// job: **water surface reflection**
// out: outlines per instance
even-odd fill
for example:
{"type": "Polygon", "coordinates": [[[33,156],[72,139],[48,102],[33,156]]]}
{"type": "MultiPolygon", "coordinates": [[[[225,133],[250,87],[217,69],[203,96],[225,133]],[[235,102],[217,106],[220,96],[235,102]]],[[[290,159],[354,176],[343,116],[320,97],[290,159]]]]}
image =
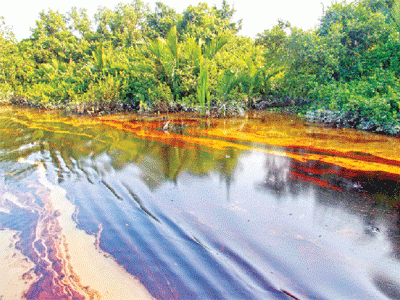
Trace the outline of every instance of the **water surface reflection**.
{"type": "MultiPolygon", "coordinates": [[[[13,231],[12,247],[25,263],[20,275],[25,283],[17,288],[29,299],[83,299],[88,298],[118,299],[86,279],[85,274],[100,276],[96,281],[103,282],[103,267],[124,287],[134,283],[144,285],[150,296],[160,299],[396,299],[400,293],[400,220],[398,163],[394,155],[377,144],[387,144],[396,152],[400,144],[396,139],[352,132],[313,127],[296,120],[272,119],[208,120],[180,119],[174,123],[188,125],[183,130],[166,132],[160,129],[165,121],[158,119],[137,122],[126,116],[95,119],[63,117],[53,113],[40,113],[3,107],[0,116],[0,183],[2,194],[0,205],[0,226],[8,239],[13,231]],[[92,254],[88,257],[79,256],[78,250],[92,254]]],[[[5,285],[0,282],[0,294],[6,299],[16,299],[15,295],[10,296],[5,285]]]]}

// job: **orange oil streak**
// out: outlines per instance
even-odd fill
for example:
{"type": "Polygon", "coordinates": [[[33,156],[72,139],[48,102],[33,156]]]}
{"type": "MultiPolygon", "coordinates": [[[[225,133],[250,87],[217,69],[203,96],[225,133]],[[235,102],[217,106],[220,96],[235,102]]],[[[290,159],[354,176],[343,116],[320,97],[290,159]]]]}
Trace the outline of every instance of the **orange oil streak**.
{"type": "Polygon", "coordinates": [[[180,124],[188,122],[190,126],[183,135],[172,132],[165,132],[161,130],[166,120],[153,121],[149,123],[138,122],[134,120],[126,120],[122,117],[114,118],[109,116],[102,118],[97,118],[102,124],[121,130],[133,132],[140,138],[167,143],[173,146],[196,148],[200,147],[205,150],[208,148],[221,150],[228,149],[250,150],[255,149],[276,155],[285,156],[302,162],[317,161],[339,166],[353,171],[384,172],[400,175],[400,139],[396,138],[361,132],[355,130],[323,128],[315,126],[311,126],[300,120],[293,121],[280,115],[263,114],[271,118],[265,123],[261,118],[253,119],[237,119],[229,120],[213,119],[208,121],[208,127],[202,129],[201,125],[206,122],[202,119],[184,119],[170,115],[168,119],[172,123],[180,124]],[[266,150],[264,146],[281,147],[286,149],[266,150]]]}
{"type": "Polygon", "coordinates": [[[344,190],[340,188],[327,183],[327,182],[314,178],[312,178],[303,174],[291,171],[288,177],[291,178],[298,180],[301,180],[305,182],[311,182],[320,186],[341,191],[344,190]]]}
{"type": "Polygon", "coordinates": [[[198,118],[192,114],[174,114],[150,117],[131,114],[112,115],[93,118],[83,117],[76,118],[62,117],[54,113],[42,114],[40,120],[41,125],[34,121],[38,119],[36,114],[29,111],[23,111],[23,115],[31,121],[24,121],[18,118],[14,120],[31,128],[36,128],[53,132],[81,135],[98,140],[95,136],[81,132],[60,130],[56,124],[63,123],[83,130],[89,126],[106,126],[119,130],[131,132],[140,138],[169,144],[175,147],[180,147],[206,150],[211,149],[223,150],[228,149],[251,150],[255,149],[276,155],[285,156],[302,162],[317,161],[342,167],[352,171],[384,172],[400,175],[400,139],[348,129],[334,129],[311,125],[294,117],[277,114],[263,113],[252,114],[252,118],[220,119],[206,119],[198,118]],[[163,127],[168,120],[171,125],[184,125],[183,134],[173,130],[163,131],[163,127]]]}

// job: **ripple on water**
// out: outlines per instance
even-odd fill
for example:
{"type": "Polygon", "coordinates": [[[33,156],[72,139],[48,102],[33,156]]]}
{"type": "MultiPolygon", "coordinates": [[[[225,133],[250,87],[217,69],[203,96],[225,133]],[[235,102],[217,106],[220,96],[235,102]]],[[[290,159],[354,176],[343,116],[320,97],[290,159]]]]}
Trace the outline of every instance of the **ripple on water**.
{"type": "Polygon", "coordinates": [[[26,200],[20,195],[7,192],[3,194],[1,207],[4,215],[0,217],[2,227],[23,227],[23,241],[17,231],[4,230],[0,232],[1,245],[0,250],[0,258],[2,262],[0,269],[0,279],[4,277],[0,284],[0,295],[5,299],[23,299],[22,295],[28,299],[57,299],[66,297],[69,299],[152,299],[152,297],[136,278],[130,274],[113,259],[98,248],[99,236],[89,235],[84,231],[78,229],[73,219],[75,208],[66,197],[66,191],[48,181],[46,177],[46,171],[43,164],[37,164],[38,183],[32,184],[45,205],[39,206],[26,200]],[[39,218],[11,218],[14,222],[7,222],[7,213],[15,214],[16,210],[30,214],[37,214],[39,218]],[[3,284],[8,282],[13,282],[12,286],[3,284]],[[26,228],[34,229],[27,232],[26,228]]]}

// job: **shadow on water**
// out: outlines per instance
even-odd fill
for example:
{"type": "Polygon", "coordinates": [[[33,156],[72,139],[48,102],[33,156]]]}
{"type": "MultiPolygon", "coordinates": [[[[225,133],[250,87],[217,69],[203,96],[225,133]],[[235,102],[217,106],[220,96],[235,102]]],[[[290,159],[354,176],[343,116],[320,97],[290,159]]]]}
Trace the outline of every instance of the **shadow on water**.
{"type": "MultiPolygon", "coordinates": [[[[40,263],[29,243],[36,225],[41,220],[42,194],[32,191],[32,182],[37,182],[35,165],[17,162],[21,159],[44,163],[49,181],[66,190],[66,197],[75,207],[73,218],[79,229],[97,238],[99,248],[112,257],[128,272],[137,277],[154,297],[162,299],[380,299],[398,297],[400,288],[400,204],[400,175],[382,171],[386,168],[395,168],[398,164],[391,156],[373,159],[379,171],[366,170],[366,166],[376,154],[362,149],[332,148],[330,139],[341,139],[346,133],[312,128],[298,121],[278,119],[280,125],[274,125],[273,119],[196,122],[192,120],[180,121],[191,126],[178,132],[161,131],[163,121],[137,122],[117,118],[93,119],[63,117],[56,114],[4,108],[0,115],[0,184],[4,190],[19,190],[30,197],[24,205],[2,198],[0,217],[0,228],[21,231],[21,242],[17,246],[33,263],[40,263]],[[306,138],[315,139],[306,143],[300,139],[302,129],[306,138]]],[[[351,142],[357,146],[376,142],[375,136],[356,133],[351,142]]],[[[392,144],[399,148],[400,142],[388,140],[392,144]]],[[[45,274],[36,269],[37,275],[45,274]]]]}

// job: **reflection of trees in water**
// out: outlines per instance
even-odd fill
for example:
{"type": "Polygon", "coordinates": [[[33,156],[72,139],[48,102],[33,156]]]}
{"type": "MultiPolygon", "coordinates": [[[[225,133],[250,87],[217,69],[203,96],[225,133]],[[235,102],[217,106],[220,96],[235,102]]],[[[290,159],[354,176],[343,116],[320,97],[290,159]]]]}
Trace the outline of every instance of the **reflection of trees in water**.
{"type": "MultiPolygon", "coordinates": [[[[11,110],[2,112],[0,118],[0,160],[3,164],[7,176],[11,176],[17,181],[20,175],[25,176],[35,168],[25,164],[13,164],[18,158],[32,156],[36,159],[54,164],[55,175],[58,181],[83,177],[93,183],[101,181],[103,176],[123,168],[130,163],[134,163],[140,169],[143,180],[150,188],[154,188],[161,183],[167,181],[176,182],[179,175],[183,172],[189,172],[196,176],[206,176],[211,172],[217,173],[227,184],[228,189],[242,151],[236,149],[222,150],[212,148],[180,147],[147,139],[139,139],[135,134],[122,130],[118,130],[99,124],[87,125],[68,119],[46,118],[46,114],[41,113],[33,114],[17,113],[11,110]]],[[[399,210],[389,209],[389,205],[399,204],[400,190],[400,178],[380,173],[363,173],[348,170],[316,161],[300,162],[282,156],[266,155],[265,177],[258,187],[279,194],[298,194],[309,187],[309,182],[313,183],[318,203],[325,206],[339,206],[349,212],[360,215],[364,221],[366,233],[377,234],[377,218],[390,219],[389,234],[400,258],[400,229],[399,210]]],[[[301,154],[304,149],[289,150],[301,154]]]]}
{"type": "Polygon", "coordinates": [[[336,190],[328,189],[319,184],[314,186],[315,194],[315,198],[318,204],[328,207],[334,207],[342,209],[351,214],[356,215],[363,221],[365,233],[370,236],[375,236],[379,234],[386,234],[391,241],[393,246],[394,255],[400,259],[400,209],[393,204],[393,200],[399,198],[399,181],[395,181],[387,178],[386,174],[367,174],[360,172],[351,171],[335,166],[322,165],[315,162],[304,163],[294,162],[291,165],[291,171],[295,170],[300,173],[305,170],[311,173],[307,175],[327,183],[336,188],[336,190]],[[381,230],[380,225],[383,221],[388,231],[384,233],[381,230]]]}
{"type": "Polygon", "coordinates": [[[270,155],[266,155],[266,164],[265,166],[266,174],[263,181],[257,185],[258,187],[263,189],[270,190],[278,194],[282,194],[289,191],[291,187],[290,183],[289,185],[290,178],[288,178],[288,173],[290,165],[289,164],[289,159],[285,157],[279,156],[270,155]]]}
{"type": "MultiPolygon", "coordinates": [[[[271,190],[277,193],[284,193],[288,192],[292,194],[298,194],[303,188],[303,184],[300,182],[313,183],[319,186],[323,186],[336,189],[360,191],[361,186],[358,180],[353,178],[358,173],[350,172],[338,166],[330,165],[317,161],[300,162],[286,157],[271,155],[266,155],[266,175],[261,187],[271,190]]],[[[287,150],[299,154],[305,151],[299,149],[287,150]]]]}
{"type": "Polygon", "coordinates": [[[357,178],[362,186],[362,190],[372,196],[376,199],[391,204],[400,203],[400,176],[396,175],[380,173],[362,173],[357,178]]]}
{"type": "Polygon", "coordinates": [[[334,191],[318,186],[314,186],[316,203],[325,207],[330,207],[342,210],[349,214],[357,216],[362,221],[364,233],[371,237],[377,237],[380,235],[385,235],[392,245],[391,250],[391,255],[400,261],[400,209],[392,206],[387,203],[365,194],[361,194],[355,191],[334,191]]]}
{"type": "Polygon", "coordinates": [[[389,230],[388,235],[392,242],[394,247],[394,254],[397,259],[400,260],[400,206],[397,206],[395,210],[396,212],[391,214],[392,216],[393,221],[393,226],[389,227],[389,230]]]}
{"type": "Polygon", "coordinates": [[[297,195],[311,188],[314,190],[314,196],[317,204],[326,207],[331,207],[343,210],[352,215],[358,216],[363,223],[365,235],[374,236],[385,234],[391,240],[393,247],[393,254],[400,260],[400,207],[399,203],[400,189],[400,178],[394,178],[386,174],[368,174],[346,170],[340,167],[328,165],[317,161],[301,162],[285,157],[266,155],[265,178],[257,187],[279,194],[297,195]],[[380,225],[382,221],[387,229],[386,233],[381,231],[380,225]]]}
{"type": "MultiPolygon", "coordinates": [[[[12,110],[0,113],[0,127],[4,129],[0,133],[0,160],[5,162],[16,161],[21,157],[33,156],[39,160],[49,162],[54,165],[59,184],[67,178],[83,176],[91,182],[101,180],[101,177],[107,173],[122,169],[129,163],[134,163],[140,167],[146,182],[152,187],[164,181],[176,181],[181,172],[186,171],[198,176],[204,176],[212,171],[218,173],[227,181],[231,180],[241,151],[234,149],[222,150],[211,148],[199,149],[195,147],[187,148],[162,143],[149,139],[140,139],[134,134],[126,131],[114,129],[100,124],[88,125],[82,125],[76,119],[74,124],[70,119],[46,119],[46,114],[41,113],[33,114],[26,114],[12,110]]],[[[29,169],[21,169],[17,171],[23,173],[29,169]]]]}
{"type": "Polygon", "coordinates": [[[227,183],[231,181],[234,172],[236,168],[238,158],[240,155],[240,151],[231,149],[224,151],[209,149],[208,151],[193,149],[175,147],[165,144],[158,144],[157,146],[148,151],[142,153],[142,155],[136,162],[143,173],[144,180],[150,187],[154,187],[165,181],[172,181],[176,183],[179,175],[183,172],[189,172],[196,176],[206,176],[212,172],[218,173],[227,183]]]}

